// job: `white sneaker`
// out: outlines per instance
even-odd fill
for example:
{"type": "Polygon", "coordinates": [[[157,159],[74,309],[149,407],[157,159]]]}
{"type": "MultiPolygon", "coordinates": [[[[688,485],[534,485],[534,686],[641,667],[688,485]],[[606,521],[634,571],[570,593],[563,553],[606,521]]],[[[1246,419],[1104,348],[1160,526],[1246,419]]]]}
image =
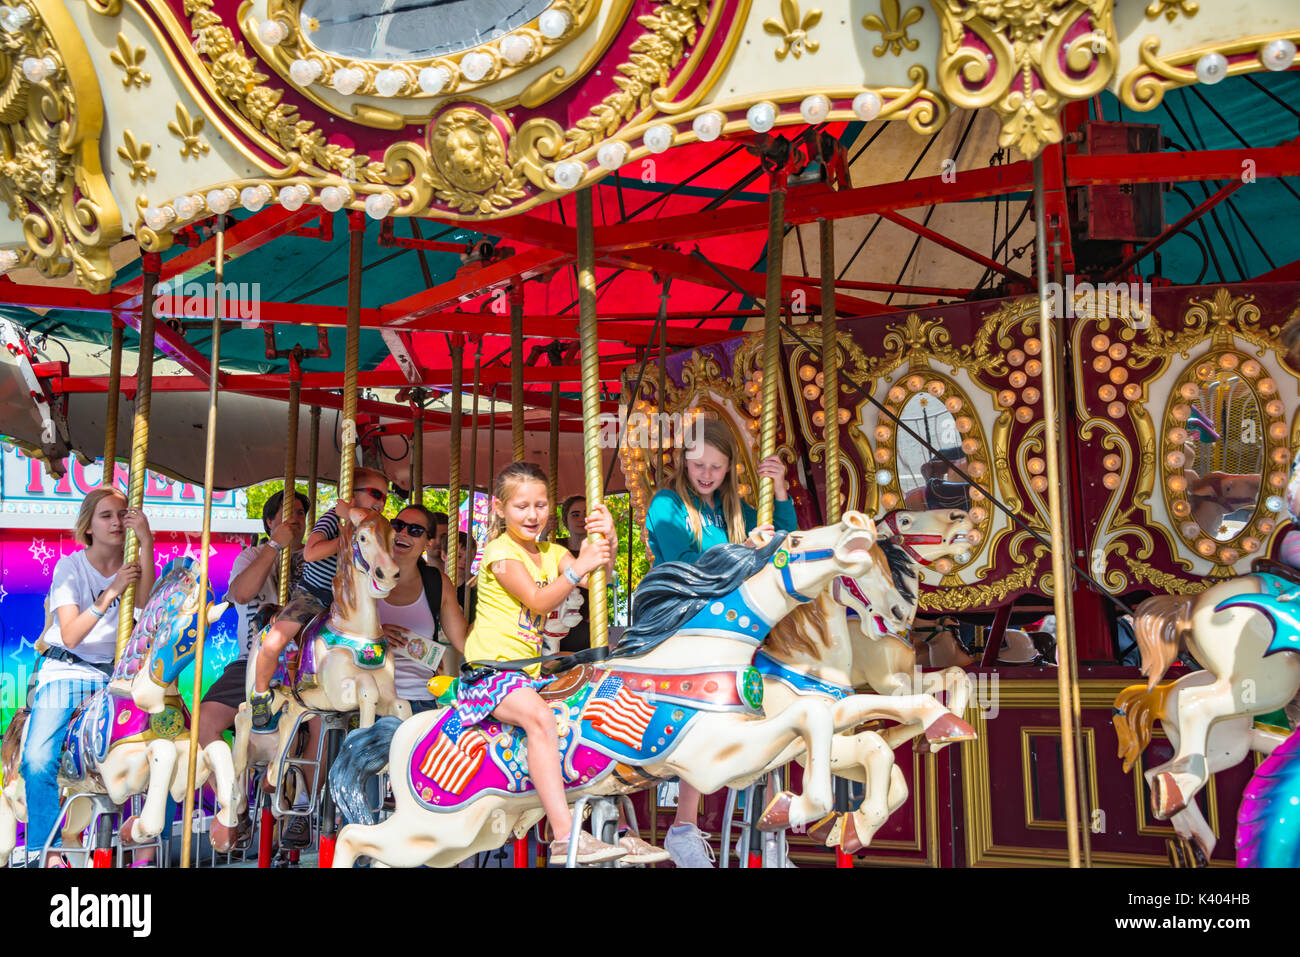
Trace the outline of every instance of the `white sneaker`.
{"type": "Polygon", "coordinates": [[[716,859],[714,851],[707,841],[709,835],[693,825],[670,827],[664,841],[664,847],[668,852],[673,863],[680,868],[713,868],[716,859]]]}

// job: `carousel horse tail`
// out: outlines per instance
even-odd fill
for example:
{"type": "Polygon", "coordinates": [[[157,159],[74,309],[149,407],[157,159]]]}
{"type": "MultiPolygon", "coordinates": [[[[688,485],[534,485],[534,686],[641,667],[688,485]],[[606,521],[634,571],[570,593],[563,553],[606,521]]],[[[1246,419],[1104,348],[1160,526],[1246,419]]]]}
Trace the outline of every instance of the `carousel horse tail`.
{"type": "Polygon", "coordinates": [[[1292,868],[1300,866],[1300,816],[1295,814],[1292,804],[1300,795],[1300,733],[1294,733],[1261,763],[1244,792],[1239,811],[1236,842],[1238,867],[1281,867],[1292,868]]]}
{"type": "Polygon", "coordinates": [[[375,823],[366,799],[364,789],[366,781],[381,770],[388,762],[391,742],[402,721],[392,715],[377,719],[369,728],[353,731],[346,738],[338,756],[329,772],[329,783],[333,797],[348,822],[371,825],[375,823]]]}
{"type": "Polygon", "coordinates": [[[1119,745],[1118,756],[1123,759],[1123,771],[1127,774],[1138,760],[1150,741],[1153,724],[1163,716],[1168,696],[1175,683],[1171,682],[1149,689],[1140,683],[1124,688],[1117,696],[1112,708],[1112,719],[1119,745]]]}
{"type": "Polygon", "coordinates": [[[1160,595],[1144,600],[1136,610],[1134,632],[1141,656],[1141,672],[1148,680],[1148,689],[1154,689],[1167,670],[1177,659],[1191,628],[1191,613],[1198,596],[1160,595]]]}

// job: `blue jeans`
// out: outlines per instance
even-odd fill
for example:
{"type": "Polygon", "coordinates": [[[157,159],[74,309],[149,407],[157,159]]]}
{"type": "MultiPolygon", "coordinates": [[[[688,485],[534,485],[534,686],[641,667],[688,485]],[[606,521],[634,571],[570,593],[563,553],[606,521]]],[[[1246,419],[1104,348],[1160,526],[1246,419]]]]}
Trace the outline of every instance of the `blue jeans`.
{"type": "Polygon", "coordinates": [[[73,712],[80,703],[105,686],[107,678],[97,678],[56,680],[39,688],[30,703],[30,712],[21,764],[28,814],[26,837],[28,851],[39,851],[47,839],[58,815],[60,805],[57,775],[65,737],[73,712]]]}

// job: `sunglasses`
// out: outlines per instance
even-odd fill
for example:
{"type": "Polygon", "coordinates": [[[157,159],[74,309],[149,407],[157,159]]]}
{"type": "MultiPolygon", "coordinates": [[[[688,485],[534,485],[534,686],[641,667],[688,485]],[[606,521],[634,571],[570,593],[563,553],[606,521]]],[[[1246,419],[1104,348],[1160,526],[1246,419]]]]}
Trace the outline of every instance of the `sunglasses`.
{"type": "Polygon", "coordinates": [[[373,488],[359,488],[357,492],[364,492],[368,494],[376,500],[386,500],[387,496],[387,491],[373,488]]]}
{"type": "Polygon", "coordinates": [[[395,532],[405,532],[412,537],[422,537],[426,535],[428,530],[426,526],[416,523],[407,522],[397,519],[393,519],[389,522],[395,532]]]}

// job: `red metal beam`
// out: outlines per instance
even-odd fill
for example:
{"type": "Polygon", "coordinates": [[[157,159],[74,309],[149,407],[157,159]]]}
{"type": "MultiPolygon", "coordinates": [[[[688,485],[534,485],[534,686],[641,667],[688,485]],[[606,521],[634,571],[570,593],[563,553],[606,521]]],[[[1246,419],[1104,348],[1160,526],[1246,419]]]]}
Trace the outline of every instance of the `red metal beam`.
{"type": "Polygon", "coordinates": [[[1292,282],[1300,280],[1300,260],[1295,261],[1252,278],[1249,282],[1292,282]]]}
{"type": "MultiPolygon", "coordinates": [[[[1067,158],[1060,144],[1052,144],[1043,151],[1042,162],[1044,181],[1044,209],[1048,239],[1049,259],[1058,263],[1062,276],[1074,272],[1074,260],[1070,227],[1070,213],[1068,197],[1065,187],[1064,164],[1067,158]]],[[[1072,104],[1073,109],[1067,110],[1067,116],[1081,112],[1077,107],[1082,106],[1082,112],[1086,118],[1087,108],[1085,104],[1072,104]]],[[[1067,122],[1066,129],[1072,128],[1073,123],[1067,122]]]]}
{"type": "MultiPolygon", "coordinates": [[[[900,295],[915,295],[960,298],[965,298],[973,291],[969,288],[924,286],[837,279],[835,285],[837,289],[841,288],[892,293],[900,295]]],[[[803,283],[820,284],[820,277],[796,276],[791,278],[803,283]]],[[[753,311],[751,315],[762,316],[762,311],[753,311]]]]}
{"type": "Polygon", "coordinates": [[[1031,278],[976,251],[900,214],[889,211],[881,211],[881,217],[932,242],[1010,278],[1032,284],[1031,278]]]}
{"type": "MultiPolygon", "coordinates": [[[[211,369],[209,359],[186,341],[183,335],[164,323],[158,322],[155,326],[155,347],[165,355],[178,363],[202,383],[201,388],[207,390],[211,377],[211,369]]],[[[121,318],[124,323],[138,333],[142,312],[136,311],[122,314],[121,318]]],[[[159,382],[166,381],[169,377],[154,376],[153,381],[153,390],[158,391],[159,382]]],[[[224,386],[225,374],[219,373],[218,384],[224,386]]]]}
{"type": "Polygon", "coordinates": [[[1257,179],[1300,175],[1300,144],[1289,142],[1272,147],[1200,151],[1067,156],[1065,164],[1066,185],[1071,186],[1144,182],[1170,182],[1239,179],[1248,173],[1257,179]]]}
{"type": "Polygon", "coordinates": [[[474,299],[515,282],[539,276],[562,265],[569,257],[566,253],[552,249],[535,248],[515,255],[477,270],[463,273],[449,281],[396,302],[382,307],[380,311],[385,325],[407,327],[415,321],[435,314],[450,306],[474,299]]]}

